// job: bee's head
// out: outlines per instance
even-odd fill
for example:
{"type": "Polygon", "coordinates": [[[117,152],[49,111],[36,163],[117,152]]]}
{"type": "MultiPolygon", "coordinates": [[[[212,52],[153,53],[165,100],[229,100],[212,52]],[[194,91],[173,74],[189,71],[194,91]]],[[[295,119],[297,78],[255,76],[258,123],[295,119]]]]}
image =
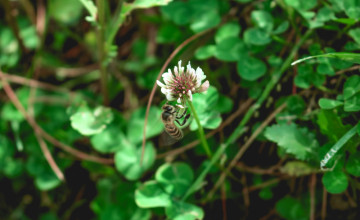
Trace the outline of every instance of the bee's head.
{"type": "Polygon", "coordinates": [[[175,111],[175,107],[171,105],[165,104],[165,106],[164,104],[162,108],[163,110],[163,111],[171,113],[175,111]]]}

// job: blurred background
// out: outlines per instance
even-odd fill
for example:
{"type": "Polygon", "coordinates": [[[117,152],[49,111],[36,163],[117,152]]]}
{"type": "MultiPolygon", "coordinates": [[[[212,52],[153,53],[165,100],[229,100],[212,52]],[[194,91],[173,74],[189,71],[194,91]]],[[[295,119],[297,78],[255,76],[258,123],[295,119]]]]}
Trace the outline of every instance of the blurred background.
{"type": "Polygon", "coordinates": [[[96,0],[1,0],[0,5],[0,215],[0,219],[130,219],[134,220],[157,219],[359,219],[360,155],[357,149],[360,142],[359,134],[360,86],[359,68],[360,30],[358,20],[360,16],[360,2],[355,0],[138,0],[130,1],[96,0]],[[156,79],[162,81],[161,74],[177,66],[179,59],[185,67],[189,61],[194,69],[201,67],[211,84],[206,94],[194,94],[193,102],[212,153],[210,158],[202,148],[194,115],[183,128],[184,138],[179,141],[168,142],[160,116],[166,98],[156,86],[156,79]],[[316,56],[293,66],[291,62],[310,56],[316,56]]]}

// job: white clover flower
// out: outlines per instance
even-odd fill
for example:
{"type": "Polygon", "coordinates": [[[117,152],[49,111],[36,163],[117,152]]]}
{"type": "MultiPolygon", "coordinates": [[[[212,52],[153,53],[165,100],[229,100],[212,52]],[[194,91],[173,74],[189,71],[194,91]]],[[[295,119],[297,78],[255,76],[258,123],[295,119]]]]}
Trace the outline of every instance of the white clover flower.
{"type": "Polygon", "coordinates": [[[170,69],[162,75],[165,84],[157,80],[157,84],[161,87],[161,92],[166,95],[167,100],[172,101],[177,100],[178,103],[185,104],[186,100],[192,101],[192,95],[196,93],[201,93],[206,91],[209,87],[209,82],[207,79],[203,84],[202,82],[206,77],[204,73],[200,67],[197,68],[196,71],[192,68],[189,61],[185,72],[183,67],[181,65],[181,59],[178,63],[178,67],[174,66],[174,73],[172,73],[170,69]]]}

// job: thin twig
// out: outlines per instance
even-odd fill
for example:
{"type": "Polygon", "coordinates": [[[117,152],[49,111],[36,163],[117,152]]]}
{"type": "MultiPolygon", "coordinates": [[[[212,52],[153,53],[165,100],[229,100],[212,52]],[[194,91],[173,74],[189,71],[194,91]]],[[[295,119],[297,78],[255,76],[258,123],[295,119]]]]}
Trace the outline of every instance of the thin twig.
{"type": "Polygon", "coordinates": [[[114,164],[114,159],[102,158],[91,155],[85,153],[77,150],[59,141],[50,135],[41,128],[37,123],[33,117],[32,117],[28,114],[9,84],[7,82],[4,77],[2,72],[0,70],[0,78],[1,78],[4,89],[7,95],[17,109],[25,118],[30,125],[34,130],[34,131],[39,133],[42,137],[54,145],[58,147],[80,159],[91,161],[103,164],[114,164]]]}
{"type": "Polygon", "coordinates": [[[272,210],[268,212],[265,216],[262,217],[258,220],[267,220],[268,219],[273,215],[277,214],[277,211],[274,209],[272,209],[272,210]]]}
{"type": "Polygon", "coordinates": [[[70,105],[71,101],[65,97],[60,97],[48,96],[44,95],[42,96],[38,96],[33,99],[33,103],[40,103],[48,105],[62,105],[66,106],[70,105]]]}
{"type": "MultiPolygon", "coordinates": [[[[64,181],[65,181],[64,175],[56,163],[51,154],[46,143],[41,136],[37,130],[35,130],[35,135],[38,142],[40,146],[42,152],[49,165],[59,180],[64,181]]],[[[34,113],[34,101],[36,93],[37,88],[35,87],[31,87],[29,96],[28,101],[28,109],[27,114],[32,117],[33,117],[34,113]]],[[[35,78],[37,75],[38,74],[35,74],[35,78]]],[[[13,93],[14,95],[16,94],[14,93],[13,93]]]]}
{"type": "Polygon", "coordinates": [[[316,173],[313,173],[311,176],[309,187],[310,189],[310,220],[315,220],[315,196],[316,180],[316,173]]]}
{"type": "Polygon", "coordinates": [[[284,177],[274,178],[276,179],[271,179],[267,181],[263,182],[260,184],[255,185],[247,188],[246,190],[244,187],[243,191],[248,190],[248,192],[250,192],[260,189],[270,186],[280,181],[281,180],[290,178],[292,177],[286,177],[282,176],[284,177]]]}
{"type": "Polygon", "coordinates": [[[335,75],[339,75],[345,73],[349,71],[359,70],[360,69],[360,65],[357,65],[353,66],[349,68],[337,71],[335,74],[335,75]]]}
{"type": "Polygon", "coordinates": [[[352,208],[356,208],[357,206],[357,204],[354,200],[350,195],[348,191],[346,190],[344,193],[347,198],[348,201],[351,207],[352,208]]]}
{"type": "Polygon", "coordinates": [[[33,24],[35,25],[36,21],[35,11],[33,6],[29,0],[20,0],[21,4],[23,5],[23,9],[24,9],[28,17],[32,23],[33,24]]]}
{"type": "MultiPolygon", "coordinates": [[[[60,181],[66,181],[63,173],[56,163],[50,152],[46,143],[39,132],[39,130],[35,130],[35,135],[38,142],[45,158],[53,171],[60,181]]],[[[46,17],[45,8],[44,4],[42,0],[38,0],[38,4],[36,19],[36,27],[37,33],[41,40],[42,45],[43,45],[45,26],[46,17]]],[[[29,117],[33,117],[34,111],[34,101],[37,87],[32,86],[30,92],[28,103],[28,109],[30,113],[26,112],[29,117]]],[[[34,9],[29,1],[25,0],[22,0],[24,7],[33,23],[35,22],[35,14],[34,9]]],[[[7,88],[11,93],[7,92],[10,99],[9,93],[13,95],[12,101],[17,99],[17,98],[14,92],[9,90],[12,88],[5,82],[7,88]]],[[[21,106],[21,103],[18,103],[19,107],[21,106]]],[[[36,78],[39,74],[35,74],[36,78]]],[[[2,78],[2,79],[4,83],[4,79],[2,78]]]]}
{"type": "Polygon", "coordinates": [[[236,164],[237,162],[251,145],[252,143],[255,139],[263,130],[275,117],[278,113],[279,113],[286,107],[286,103],[285,103],[280,106],[271,114],[268,117],[254,132],[250,137],[246,143],[242,146],[227,168],[223,171],[218,180],[212,189],[208,194],[207,199],[208,200],[212,198],[215,192],[225,179],[226,175],[231,172],[230,171],[236,164]]]}
{"type": "Polygon", "coordinates": [[[225,184],[222,184],[221,193],[222,206],[223,214],[223,220],[227,220],[227,216],[226,201],[226,191],[225,184]]]}
{"type": "MultiPolygon", "coordinates": [[[[281,180],[286,180],[290,179],[291,181],[296,179],[298,177],[302,177],[310,174],[306,174],[299,176],[295,176],[283,175],[278,177],[274,179],[271,179],[267,181],[260,184],[249,187],[247,190],[250,192],[270,186],[280,181],[281,180]]],[[[315,174],[315,176],[317,172],[313,173],[310,175],[315,174]]],[[[244,188],[243,191],[245,190],[244,188]]]]}
{"type": "Polygon", "coordinates": [[[99,64],[97,63],[93,64],[91,64],[87,66],[82,67],[70,68],[63,68],[63,67],[55,69],[55,72],[56,70],[58,76],[65,77],[77,77],[88,73],[97,69],[99,69],[99,64]]]}
{"type": "Polygon", "coordinates": [[[239,162],[236,164],[236,168],[240,170],[241,171],[255,174],[262,175],[278,175],[282,174],[278,172],[274,172],[280,168],[283,160],[279,160],[281,161],[277,164],[271,167],[264,169],[263,169],[256,167],[251,167],[247,166],[243,163],[239,162]]]}
{"type": "Polygon", "coordinates": [[[43,0],[38,0],[37,3],[37,10],[36,23],[36,27],[37,33],[41,39],[42,44],[43,46],[44,39],[44,35],[46,23],[46,8],[44,4],[43,0]]]}
{"type": "Polygon", "coordinates": [[[60,169],[57,165],[50,152],[44,140],[42,139],[41,135],[37,132],[35,132],[35,135],[42,151],[44,155],[45,158],[56,175],[61,181],[65,181],[64,175],[60,169]]]}
{"type": "MultiPolygon", "coordinates": [[[[292,43],[292,38],[294,37],[295,33],[295,29],[291,29],[291,30],[288,36],[287,37],[286,42],[288,43],[287,46],[291,41],[292,43]]],[[[279,55],[279,57],[283,57],[283,56],[287,50],[287,48],[285,45],[280,52],[279,55]]]]}
{"type": "Polygon", "coordinates": [[[46,90],[57,92],[68,93],[72,93],[68,89],[57,86],[51,85],[53,84],[46,83],[31,79],[29,79],[15,75],[13,75],[1,72],[2,77],[11,82],[16,83],[23,85],[25,85],[31,87],[35,87],[40,88],[46,90]]]}
{"type": "Polygon", "coordinates": [[[326,215],[327,203],[327,192],[324,186],[323,188],[323,195],[322,202],[321,215],[321,219],[324,220],[326,219],[326,215]]]}
{"type": "Polygon", "coordinates": [[[244,174],[243,173],[241,181],[243,186],[243,194],[244,202],[246,209],[247,211],[250,206],[250,201],[249,192],[247,184],[246,175],[244,174]]]}
{"type": "MultiPolygon", "coordinates": [[[[156,80],[160,79],[162,74],[165,70],[171,61],[175,56],[178,52],[191,42],[196,39],[213,29],[209,29],[209,30],[204,31],[192,36],[179,45],[170,55],[167,60],[166,60],[159,73],[156,80]]],[[[148,120],[148,117],[152,101],[156,91],[157,85],[156,81],[155,81],[150,95],[146,110],[144,124],[143,133],[142,148],[140,164],[142,164],[144,153],[146,141],[146,128],[148,120]]]]}

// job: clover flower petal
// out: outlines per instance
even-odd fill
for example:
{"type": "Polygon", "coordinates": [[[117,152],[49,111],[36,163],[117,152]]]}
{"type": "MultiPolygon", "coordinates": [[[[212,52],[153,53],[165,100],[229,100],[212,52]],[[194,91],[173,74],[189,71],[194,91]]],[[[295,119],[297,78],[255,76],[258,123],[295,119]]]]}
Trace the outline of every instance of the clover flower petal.
{"type": "Polygon", "coordinates": [[[161,87],[161,91],[166,97],[170,101],[177,100],[177,102],[183,105],[185,104],[186,100],[192,101],[192,95],[196,93],[200,93],[205,92],[209,87],[209,82],[207,79],[203,84],[202,82],[206,77],[203,71],[199,66],[196,70],[191,67],[190,61],[188,64],[185,71],[185,67],[181,66],[182,61],[180,60],[177,67],[176,65],[173,73],[169,68],[167,72],[162,74],[162,76],[164,83],[157,81],[157,84],[161,87]]]}
{"type": "Polygon", "coordinates": [[[201,86],[199,89],[200,94],[202,92],[208,91],[207,90],[209,87],[209,82],[207,79],[201,86]]]}

